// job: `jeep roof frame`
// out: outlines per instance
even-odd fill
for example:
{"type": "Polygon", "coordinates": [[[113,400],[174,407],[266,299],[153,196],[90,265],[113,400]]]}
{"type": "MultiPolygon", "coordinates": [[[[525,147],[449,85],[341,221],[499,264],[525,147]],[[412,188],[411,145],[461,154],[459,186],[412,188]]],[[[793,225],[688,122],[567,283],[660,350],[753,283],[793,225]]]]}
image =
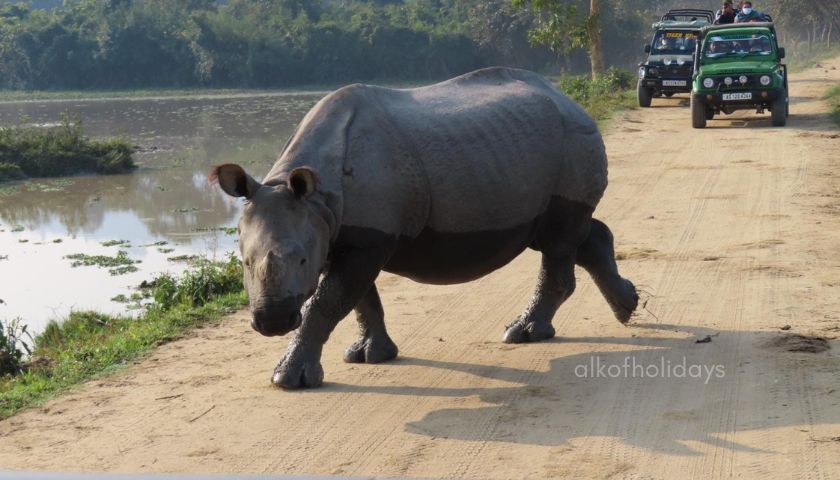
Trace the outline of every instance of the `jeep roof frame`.
{"type": "Polygon", "coordinates": [[[681,22],[693,23],[691,18],[695,18],[695,21],[700,21],[702,17],[706,19],[708,24],[714,23],[714,14],[711,10],[701,9],[671,9],[660,18],[660,23],[665,22],[679,22],[676,17],[685,17],[686,19],[681,22]]]}
{"type": "Polygon", "coordinates": [[[759,27],[768,28],[772,32],[774,36],[777,36],[774,22],[747,22],[745,23],[737,23],[717,25],[709,25],[701,28],[701,38],[704,38],[711,32],[723,30],[734,30],[748,28],[761,28],[759,27]]]}

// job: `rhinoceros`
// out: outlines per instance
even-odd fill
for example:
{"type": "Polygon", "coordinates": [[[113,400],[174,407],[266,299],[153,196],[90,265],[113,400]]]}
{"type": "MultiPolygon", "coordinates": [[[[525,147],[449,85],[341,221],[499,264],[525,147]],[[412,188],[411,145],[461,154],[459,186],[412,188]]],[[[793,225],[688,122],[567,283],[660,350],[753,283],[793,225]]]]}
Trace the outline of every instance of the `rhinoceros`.
{"type": "Polygon", "coordinates": [[[309,111],[261,183],[235,164],[216,165],[210,176],[228,195],[246,198],[238,229],[253,328],[265,337],[296,332],[271,379],[282,388],[316,387],[323,383],[322,347],[339,321],[355,309],[361,336],[345,351],[344,361],[376,363],[395,358],[399,350],[386,331],[383,309],[374,281],[382,270],[424,283],[448,284],[472,281],[502,267],[529,247],[543,254],[535,294],[522,314],[506,327],[503,342],[533,342],[553,337],[552,316],[575,289],[574,265],[581,265],[592,277],[620,322],[627,322],[639,302],[634,284],[618,275],[610,229],[592,215],[607,186],[607,157],[597,125],[582,109],[536,73],[510,68],[486,68],[430,86],[408,89],[392,89],[359,84],[347,86],[327,95],[309,111]]]}

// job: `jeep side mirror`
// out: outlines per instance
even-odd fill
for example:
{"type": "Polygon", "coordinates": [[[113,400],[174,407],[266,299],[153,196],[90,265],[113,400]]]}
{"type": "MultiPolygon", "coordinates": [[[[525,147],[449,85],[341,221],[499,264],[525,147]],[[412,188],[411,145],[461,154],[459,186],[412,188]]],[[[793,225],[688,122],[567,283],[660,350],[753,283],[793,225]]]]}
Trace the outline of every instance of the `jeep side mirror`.
{"type": "Polygon", "coordinates": [[[785,49],[783,48],[778,48],[778,55],[779,59],[784,59],[785,57],[785,49]]]}
{"type": "Polygon", "coordinates": [[[650,53],[651,49],[651,46],[648,44],[647,43],[644,47],[644,52],[646,53],[650,53]]]}

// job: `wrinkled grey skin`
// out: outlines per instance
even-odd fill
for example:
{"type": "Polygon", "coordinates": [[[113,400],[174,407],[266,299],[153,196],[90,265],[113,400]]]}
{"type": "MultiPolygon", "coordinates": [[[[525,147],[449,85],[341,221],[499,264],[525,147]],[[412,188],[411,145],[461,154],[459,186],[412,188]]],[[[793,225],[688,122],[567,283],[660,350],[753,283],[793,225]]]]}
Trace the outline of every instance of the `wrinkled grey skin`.
{"type": "Polygon", "coordinates": [[[353,84],[328,95],[308,113],[267,176],[260,183],[235,164],[220,165],[210,174],[227,194],[248,199],[238,226],[254,328],[265,336],[281,335],[297,329],[286,353],[276,368],[271,382],[285,388],[315,387],[322,383],[321,350],[337,323],[355,308],[361,336],[345,353],[345,361],[375,363],[395,358],[399,350],[386,332],[382,307],[374,281],[383,269],[424,283],[443,284],[471,281],[503,266],[528,247],[543,253],[535,294],[523,313],[508,326],[503,338],[508,343],[534,342],[555,336],[551,321],[558,307],[571,295],[575,287],[574,264],[587,269],[620,321],[626,323],[639,301],[633,284],[619,275],[614,258],[612,235],[606,225],[591,216],[607,185],[607,160],[598,128],[585,112],[537,74],[520,70],[490,67],[435,85],[405,91],[353,84]]]}

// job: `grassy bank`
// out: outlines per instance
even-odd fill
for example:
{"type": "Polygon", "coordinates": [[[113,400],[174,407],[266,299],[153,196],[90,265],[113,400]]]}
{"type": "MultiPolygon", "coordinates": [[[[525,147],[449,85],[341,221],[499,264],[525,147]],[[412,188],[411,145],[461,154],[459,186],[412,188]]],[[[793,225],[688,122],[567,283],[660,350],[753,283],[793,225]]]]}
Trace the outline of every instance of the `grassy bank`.
{"type": "Polygon", "coordinates": [[[208,324],[244,305],[247,301],[242,284],[242,268],[239,260],[232,256],[228,260],[221,262],[200,261],[178,278],[164,274],[149,282],[144,282],[143,295],[150,300],[144,312],[137,318],[114,316],[88,311],[73,312],[64,322],[51,322],[42,333],[34,338],[31,356],[27,358],[20,352],[28,339],[0,324],[0,332],[11,332],[0,339],[0,372],[5,372],[0,378],[0,418],[5,418],[26,407],[36,405],[77,384],[115,370],[141,357],[157,346],[178,338],[195,327],[208,324]]]}
{"type": "Polygon", "coordinates": [[[104,140],[94,140],[85,136],[79,119],[64,115],[58,125],[45,127],[24,125],[0,126],[0,182],[20,179],[28,177],[41,177],[62,176],[83,173],[97,173],[106,174],[127,172],[136,167],[132,158],[133,145],[123,138],[104,140]]]}
{"type": "Polygon", "coordinates": [[[579,104],[599,123],[609,119],[611,115],[619,111],[637,107],[635,92],[636,77],[628,71],[618,69],[613,67],[593,81],[588,75],[576,76],[562,76],[554,79],[555,83],[560,90],[579,104]]]}
{"type": "Polygon", "coordinates": [[[833,87],[829,90],[824,98],[829,105],[831,110],[830,114],[833,121],[840,127],[840,84],[833,87]]]}
{"type": "Polygon", "coordinates": [[[208,88],[183,89],[161,88],[126,90],[58,90],[54,91],[42,90],[29,91],[19,90],[0,90],[0,103],[26,102],[37,101],[67,101],[83,99],[88,100],[154,99],[209,98],[224,98],[262,96],[277,96],[315,94],[327,92],[338,88],[343,85],[321,85],[303,86],[286,89],[242,89],[208,88]]]}

